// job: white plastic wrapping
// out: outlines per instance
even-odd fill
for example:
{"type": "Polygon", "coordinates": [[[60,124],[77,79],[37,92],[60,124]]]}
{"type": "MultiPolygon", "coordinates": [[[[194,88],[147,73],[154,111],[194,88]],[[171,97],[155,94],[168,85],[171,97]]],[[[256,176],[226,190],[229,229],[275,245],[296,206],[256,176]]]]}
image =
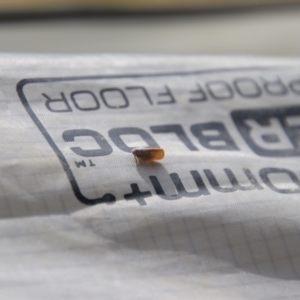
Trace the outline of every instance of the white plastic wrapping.
{"type": "Polygon", "coordinates": [[[300,60],[235,57],[187,57],[107,56],[1,55],[0,60],[1,71],[0,88],[1,156],[0,235],[2,299],[51,299],[55,298],[92,299],[184,299],[188,298],[219,299],[295,299],[299,297],[300,260],[299,213],[300,173],[299,169],[300,141],[300,60]],[[131,152],[132,147],[162,147],[167,155],[162,161],[137,164],[131,152]]]}

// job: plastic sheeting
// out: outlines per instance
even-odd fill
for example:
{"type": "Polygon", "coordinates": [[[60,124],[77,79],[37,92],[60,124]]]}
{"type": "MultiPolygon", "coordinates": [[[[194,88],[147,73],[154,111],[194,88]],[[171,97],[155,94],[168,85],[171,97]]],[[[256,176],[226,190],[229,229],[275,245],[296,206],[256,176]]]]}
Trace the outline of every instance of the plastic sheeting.
{"type": "Polygon", "coordinates": [[[181,57],[102,55],[97,56],[1,55],[0,118],[1,125],[0,210],[1,295],[3,299],[100,299],[184,299],[189,298],[220,299],[299,299],[300,258],[299,213],[300,173],[299,169],[300,83],[300,64],[298,60],[239,57],[181,57]],[[137,164],[131,152],[132,147],[162,147],[167,155],[162,161],[137,164]]]}

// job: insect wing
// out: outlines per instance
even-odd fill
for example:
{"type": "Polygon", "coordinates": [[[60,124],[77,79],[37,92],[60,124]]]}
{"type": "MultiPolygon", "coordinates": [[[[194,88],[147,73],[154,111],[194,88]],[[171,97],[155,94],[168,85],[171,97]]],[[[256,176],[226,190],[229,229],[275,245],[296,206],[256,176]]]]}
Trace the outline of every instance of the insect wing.
{"type": "Polygon", "coordinates": [[[148,150],[150,150],[151,161],[152,160],[159,160],[163,158],[164,156],[164,150],[160,148],[153,148],[148,150]]]}
{"type": "Polygon", "coordinates": [[[162,159],[164,156],[164,150],[160,148],[137,148],[132,151],[133,154],[138,160],[146,162],[149,162],[162,159]]]}

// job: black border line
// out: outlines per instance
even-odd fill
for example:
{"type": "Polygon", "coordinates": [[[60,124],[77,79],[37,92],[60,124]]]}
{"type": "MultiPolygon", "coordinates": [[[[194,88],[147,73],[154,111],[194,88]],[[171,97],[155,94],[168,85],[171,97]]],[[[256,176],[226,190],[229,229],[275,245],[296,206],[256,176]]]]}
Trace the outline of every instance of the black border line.
{"type": "Polygon", "coordinates": [[[215,73],[222,73],[246,71],[263,71],[272,69],[285,69],[287,68],[292,69],[292,67],[281,66],[283,67],[273,66],[275,67],[253,67],[231,68],[226,68],[183,72],[163,73],[141,74],[106,75],[102,76],[96,75],[92,76],[72,77],[61,77],[39,78],[24,79],[18,82],[16,88],[17,92],[24,107],[33,121],[41,132],[59,159],[66,174],[69,180],[74,193],[80,202],[86,205],[91,205],[116,201],[116,197],[110,193],[104,194],[102,198],[90,199],[86,198],[81,192],[74,175],[66,159],[34,112],[30,106],[28,100],[27,100],[23,90],[24,86],[31,83],[42,83],[53,82],[72,81],[91,80],[112,79],[135,78],[163,77],[182,76],[199,75],[215,73]]]}

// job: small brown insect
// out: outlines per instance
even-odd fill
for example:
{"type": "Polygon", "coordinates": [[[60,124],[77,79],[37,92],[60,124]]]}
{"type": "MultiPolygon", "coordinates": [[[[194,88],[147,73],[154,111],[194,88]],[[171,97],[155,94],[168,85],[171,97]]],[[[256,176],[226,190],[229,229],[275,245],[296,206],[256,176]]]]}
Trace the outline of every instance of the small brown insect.
{"type": "Polygon", "coordinates": [[[164,157],[164,150],[161,148],[136,148],[132,150],[132,153],[137,161],[137,162],[141,161],[142,162],[151,162],[157,160],[163,159],[164,157]]]}

